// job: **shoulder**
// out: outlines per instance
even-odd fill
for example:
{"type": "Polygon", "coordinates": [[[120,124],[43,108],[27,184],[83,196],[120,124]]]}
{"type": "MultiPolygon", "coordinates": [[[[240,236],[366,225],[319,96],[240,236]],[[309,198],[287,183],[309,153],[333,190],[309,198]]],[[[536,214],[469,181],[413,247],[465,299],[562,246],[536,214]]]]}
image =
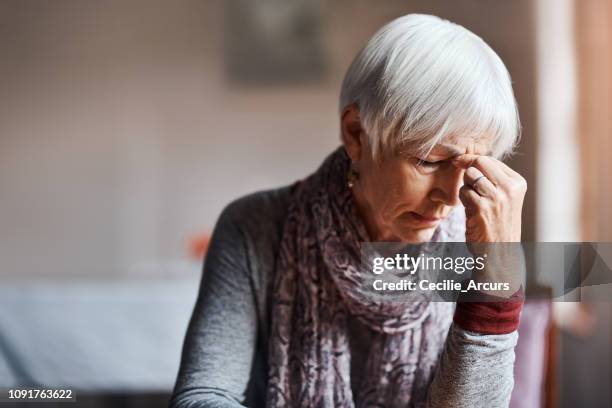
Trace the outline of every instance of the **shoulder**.
{"type": "Polygon", "coordinates": [[[289,203],[290,195],[289,186],[284,186],[279,188],[259,191],[245,195],[232,201],[223,209],[219,218],[215,229],[224,228],[231,228],[240,231],[245,239],[254,238],[259,239],[281,233],[280,229],[284,220],[289,203]]]}
{"type": "Polygon", "coordinates": [[[234,200],[225,206],[216,223],[211,241],[204,264],[204,275],[220,276],[222,280],[235,282],[246,277],[246,285],[250,287],[260,315],[260,324],[265,327],[266,298],[269,284],[272,278],[283,226],[291,195],[289,185],[279,188],[254,192],[234,200]]]}
{"type": "MultiPolygon", "coordinates": [[[[260,191],[243,196],[229,203],[223,210],[215,227],[209,250],[225,259],[225,263],[234,265],[236,270],[242,270],[247,278],[253,293],[259,314],[260,326],[265,332],[267,325],[267,296],[270,284],[273,280],[276,260],[284,223],[291,197],[290,186],[285,186],[280,188],[260,191]]],[[[238,273],[232,270],[228,273],[238,273]]]]}

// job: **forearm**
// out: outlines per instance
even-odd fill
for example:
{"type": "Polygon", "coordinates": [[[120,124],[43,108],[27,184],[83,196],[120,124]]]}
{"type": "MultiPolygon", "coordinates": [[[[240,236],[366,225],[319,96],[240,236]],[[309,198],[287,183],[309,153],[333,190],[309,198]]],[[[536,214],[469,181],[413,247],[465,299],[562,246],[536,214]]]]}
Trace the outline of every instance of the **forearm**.
{"type": "Polygon", "coordinates": [[[523,302],[523,292],[522,288],[509,299],[501,301],[483,301],[494,299],[481,294],[482,302],[458,302],[454,317],[433,382],[430,387],[428,404],[429,408],[448,407],[508,407],[514,384],[514,365],[515,355],[514,350],[518,337],[518,328],[523,302]]]}
{"type": "Polygon", "coordinates": [[[174,394],[171,401],[170,400],[169,408],[240,408],[245,407],[237,401],[231,396],[222,390],[212,388],[202,387],[203,388],[186,389],[174,394]]]}
{"type": "Polygon", "coordinates": [[[484,335],[466,331],[454,323],[451,328],[434,378],[429,391],[428,408],[463,407],[484,407],[491,408],[508,406],[514,384],[513,371],[515,355],[514,350],[518,337],[517,331],[506,334],[494,334],[484,335]]]}

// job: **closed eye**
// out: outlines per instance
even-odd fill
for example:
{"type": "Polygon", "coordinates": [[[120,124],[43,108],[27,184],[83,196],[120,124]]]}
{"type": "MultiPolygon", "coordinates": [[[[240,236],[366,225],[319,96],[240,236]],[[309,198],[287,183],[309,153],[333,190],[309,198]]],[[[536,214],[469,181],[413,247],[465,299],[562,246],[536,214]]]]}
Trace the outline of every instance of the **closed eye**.
{"type": "Polygon", "coordinates": [[[420,159],[418,160],[418,164],[419,166],[428,167],[435,167],[439,165],[440,163],[440,161],[428,161],[420,159]]]}

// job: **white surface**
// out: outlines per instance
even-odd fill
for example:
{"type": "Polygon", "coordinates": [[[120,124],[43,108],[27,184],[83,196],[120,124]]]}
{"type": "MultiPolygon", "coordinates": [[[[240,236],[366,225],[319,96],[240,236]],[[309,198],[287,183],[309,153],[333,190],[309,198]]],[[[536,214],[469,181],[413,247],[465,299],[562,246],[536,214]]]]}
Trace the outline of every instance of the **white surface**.
{"type": "MultiPolygon", "coordinates": [[[[0,290],[0,333],[10,348],[13,356],[25,372],[38,383],[50,386],[68,386],[80,390],[166,391],[172,388],[177,373],[183,338],[196,297],[199,283],[199,278],[177,281],[172,280],[59,283],[3,284],[0,290]]],[[[17,380],[7,367],[5,354],[8,350],[2,350],[0,357],[0,386],[10,386],[17,380]]]]}

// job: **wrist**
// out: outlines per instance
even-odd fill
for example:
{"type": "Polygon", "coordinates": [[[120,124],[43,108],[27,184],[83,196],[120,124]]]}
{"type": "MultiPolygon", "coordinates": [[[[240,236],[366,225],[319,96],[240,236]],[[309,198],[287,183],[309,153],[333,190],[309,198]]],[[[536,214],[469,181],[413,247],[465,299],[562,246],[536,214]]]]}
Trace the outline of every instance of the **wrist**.
{"type": "Polygon", "coordinates": [[[469,301],[459,298],[453,320],[455,324],[465,330],[485,335],[498,334],[507,334],[517,330],[520,320],[520,315],[524,301],[524,293],[522,285],[510,298],[505,299],[492,296],[483,293],[478,294],[477,301],[469,301]]]}

